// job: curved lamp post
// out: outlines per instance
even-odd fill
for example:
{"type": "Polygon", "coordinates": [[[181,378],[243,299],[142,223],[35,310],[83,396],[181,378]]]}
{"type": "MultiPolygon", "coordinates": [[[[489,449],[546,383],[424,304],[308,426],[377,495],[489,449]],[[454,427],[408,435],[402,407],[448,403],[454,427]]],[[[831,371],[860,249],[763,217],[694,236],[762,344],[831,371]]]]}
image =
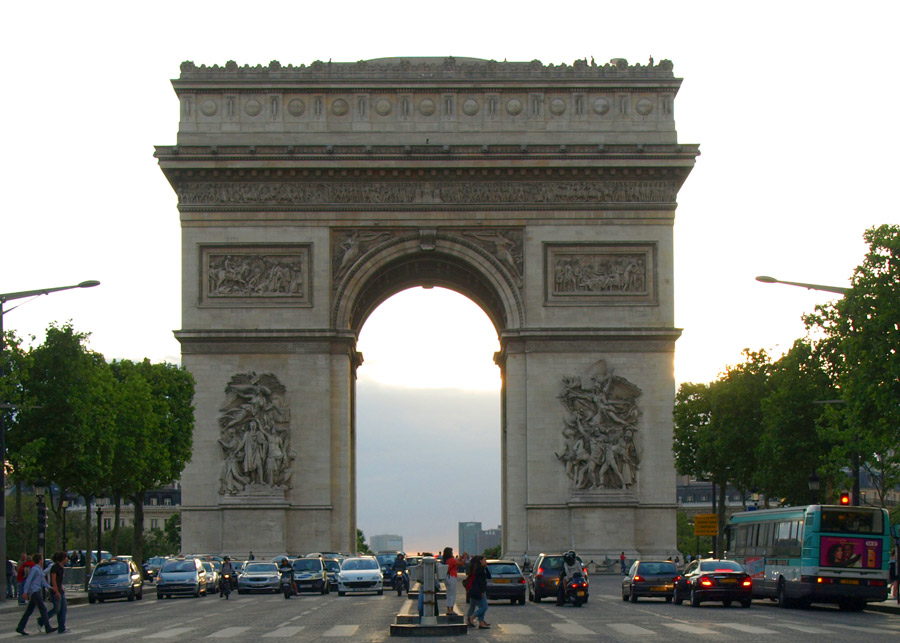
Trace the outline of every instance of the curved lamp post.
{"type": "MultiPolygon", "coordinates": [[[[8,293],[0,293],[0,378],[3,378],[3,354],[5,350],[5,341],[3,323],[3,316],[5,312],[2,307],[8,301],[49,294],[55,292],[78,288],[89,288],[101,284],[96,280],[88,280],[74,285],[8,293]]],[[[4,557],[6,553],[5,476],[5,410],[11,406],[0,401],[0,552],[4,557]]],[[[6,565],[0,565],[0,587],[6,587],[6,565]]],[[[0,604],[6,600],[5,592],[0,592],[0,604]]]]}

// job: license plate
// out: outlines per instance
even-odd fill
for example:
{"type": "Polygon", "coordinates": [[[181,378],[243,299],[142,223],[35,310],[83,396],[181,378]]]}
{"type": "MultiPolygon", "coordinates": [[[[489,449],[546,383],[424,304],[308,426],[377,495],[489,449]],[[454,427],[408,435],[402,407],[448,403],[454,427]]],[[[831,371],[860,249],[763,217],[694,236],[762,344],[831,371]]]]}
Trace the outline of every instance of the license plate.
{"type": "Polygon", "coordinates": [[[492,581],[496,584],[508,584],[511,582],[510,579],[497,579],[492,581]]]}
{"type": "Polygon", "coordinates": [[[667,586],[663,585],[664,586],[651,586],[650,591],[665,591],[671,587],[667,586]]]}
{"type": "Polygon", "coordinates": [[[840,582],[841,584],[858,585],[860,584],[860,581],[855,579],[841,579],[840,582]]]}
{"type": "Polygon", "coordinates": [[[585,592],[583,591],[579,591],[578,593],[577,591],[577,596],[582,597],[580,596],[585,596],[585,592]]]}
{"type": "Polygon", "coordinates": [[[737,579],[729,578],[724,578],[726,579],[722,579],[719,581],[723,584],[735,584],[737,583],[737,579]]]}

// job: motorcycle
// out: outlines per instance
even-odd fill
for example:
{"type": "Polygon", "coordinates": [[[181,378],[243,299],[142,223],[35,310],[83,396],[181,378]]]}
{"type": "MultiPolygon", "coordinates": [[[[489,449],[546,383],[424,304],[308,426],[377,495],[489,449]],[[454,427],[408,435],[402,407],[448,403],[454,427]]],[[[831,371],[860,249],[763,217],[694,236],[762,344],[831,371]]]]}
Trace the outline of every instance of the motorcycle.
{"type": "Polygon", "coordinates": [[[225,573],[222,578],[220,585],[220,596],[224,595],[227,600],[231,592],[232,586],[232,581],[231,574],[225,573]]]}
{"type": "Polygon", "coordinates": [[[401,596],[404,590],[408,591],[409,587],[408,573],[406,571],[396,570],[392,579],[392,586],[396,591],[398,596],[401,596]]]}
{"type": "Polygon", "coordinates": [[[281,590],[285,599],[289,599],[293,595],[297,595],[297,593],[293,578],[293,570],[281,572],[281,590]]]}
{"type": "Polygon", "coordinates": [[[565,603],[571,602],[576,607],[581,607],[585,601],[587,596],[587,583],[584,577],[581,573],[574,573],[571,579],[566,579],[565,598],[565,603]]]}

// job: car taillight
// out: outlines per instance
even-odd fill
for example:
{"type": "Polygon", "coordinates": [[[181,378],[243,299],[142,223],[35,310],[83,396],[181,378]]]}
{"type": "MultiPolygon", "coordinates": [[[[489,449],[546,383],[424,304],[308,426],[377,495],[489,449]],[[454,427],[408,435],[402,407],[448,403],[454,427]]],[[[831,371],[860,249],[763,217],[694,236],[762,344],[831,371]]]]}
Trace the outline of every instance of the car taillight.
{"type": "Polygon", "coordinates": [[[536,574],[537,577],[541,577],[544,575],[544,571],[542,567],[539,567],[536,574]]]}
{"type": "Polygon", "coordinates": [[[635,575],[633,579],[634,582],[642,582],[644,579],[638,575],[635,575]]]}
{"type": "Polygon", "coordinates": [[[742,583],[743,586],[746,587],[751,587],[752,585],[752,581],[749,579],[745,579],[742,583]]]}
{"type": "Polygon", "coordinates": [[[584,576],[587,576],[588,574],[586,567],[583,567],[583,568],[582,572],[584,576]]]}
{"type": "Polygon", "coordinates": [[[677,582],[677,581],[681,580],[682,576],[680,575],[677,576],[673,578],[673,582],[677,582]]]}
{"type": "Polygon", "coordinates": [[[520,583],[518,584],[525,584],[525,582],[526,582],[524,578],[520,578],[518,582],[520,583]]]}
{"type": "Polygon", "coordinates": [[[705,576],[704,576],[699,579],[700,580],[700,584],[704,586],[712,586],[713,584],[712,580],[709,578],[705,576]]]}

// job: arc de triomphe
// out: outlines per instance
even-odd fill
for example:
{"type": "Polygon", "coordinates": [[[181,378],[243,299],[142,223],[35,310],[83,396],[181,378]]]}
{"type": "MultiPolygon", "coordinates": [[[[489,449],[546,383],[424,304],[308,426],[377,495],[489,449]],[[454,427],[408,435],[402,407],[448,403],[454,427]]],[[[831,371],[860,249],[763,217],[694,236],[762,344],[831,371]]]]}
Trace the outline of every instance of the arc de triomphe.
{"type": "Polygon", "coordinates": [[[675,499],[671,433],[674,386],[673,227],[677,193],[693,166],[699,148],[678,143],[672,108],[680,83],[670,62],[553,65],[460,58],[401,58],[294,66],[199,66],[187,61],[173,84],[181,105],[177,145],[156,148],[160,166],[176,192],[182,225],[183,328],[177,332],[185,365],[196,378],[194,455],[183,475],[182,539],[186,550],[260,555],[356,548],[355,377],[362,360],[355,343],[367,316],[389,296],[412,286],[443,286],[466,295],[483,308],[498,332],[501,349],[494,358],[502,373],[501,446],[503,549],[507,556],[573,547],[587,556],[669,554],[675,550],[675,499]]]}

